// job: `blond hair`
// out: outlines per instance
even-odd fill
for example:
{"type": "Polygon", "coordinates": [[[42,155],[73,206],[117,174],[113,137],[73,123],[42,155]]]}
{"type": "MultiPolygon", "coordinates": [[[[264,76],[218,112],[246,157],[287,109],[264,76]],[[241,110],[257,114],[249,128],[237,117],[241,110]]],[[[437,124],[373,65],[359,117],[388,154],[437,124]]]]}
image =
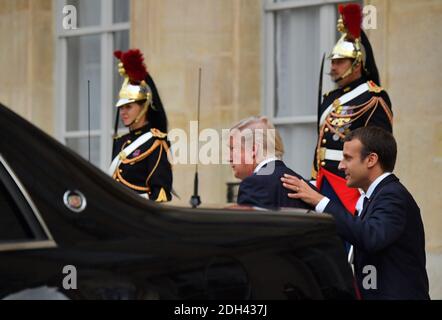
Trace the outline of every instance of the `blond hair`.
{"type": "Polygon", "coordinates": [[[242,120],[235,125],[230,130],[232,135],[235,131],[240,133],[242,137],[244,137],[246,144],[250,143],[255,146],[261,147],[260,151],[257,155],[257,161],[259,162],[268,157],[273,156],[279,159],[282,159],[284,152],[284,148],[282,140],[278,131],[266,116],[253,116],[242,120]]]}

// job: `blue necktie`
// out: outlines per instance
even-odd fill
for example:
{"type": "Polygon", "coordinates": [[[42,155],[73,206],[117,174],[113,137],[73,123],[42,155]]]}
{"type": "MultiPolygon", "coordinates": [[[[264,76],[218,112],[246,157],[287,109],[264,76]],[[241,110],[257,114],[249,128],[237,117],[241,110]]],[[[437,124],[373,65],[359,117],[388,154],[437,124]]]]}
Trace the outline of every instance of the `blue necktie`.
{"type": "Polygon", "coordinates": [[[363,200],[363,204],[362,209],[360,213],[358,213],[358,216],[360,216],[364,210],[366,208],[369,201],[369,198],[365,196],[363,200]]]}

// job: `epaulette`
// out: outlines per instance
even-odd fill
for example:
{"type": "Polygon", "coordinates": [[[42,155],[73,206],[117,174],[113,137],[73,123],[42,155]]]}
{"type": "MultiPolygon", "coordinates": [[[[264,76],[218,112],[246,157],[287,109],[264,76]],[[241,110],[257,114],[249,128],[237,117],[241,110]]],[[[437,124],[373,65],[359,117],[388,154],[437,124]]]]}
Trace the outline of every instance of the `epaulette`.
{"type": "Polygon", "coordinates": [[[127,134],[127,133],[125,134],[119,134],[113,135],[113,140],[115,140],[115,141],[120,139],[126,136],[127,134]]]}
{"type": "Polygon", "coordinates": [[[152,127],[151,132],[154,138],[155,137],[161,139],[165,139],[167,137],[167,133],[164,133],[159,130],[155,128],[153,128],[152,127]]]}
{"type": "Polygon", "coordinates": [[[336,91],[337,90],[339,89],[335,89],[330,91],[329,91],[324,94],[323,95],[324,98],[328,96],[332,93],[336,91]]]}
{"type": "Polygon", "coordinates": [[[367,81],[367,82],[369,89],[370,92],[379,93],[384,90],[383,89],[383,88],[379,86],[375,83],[372,81],[371,80],[367,81]]]}

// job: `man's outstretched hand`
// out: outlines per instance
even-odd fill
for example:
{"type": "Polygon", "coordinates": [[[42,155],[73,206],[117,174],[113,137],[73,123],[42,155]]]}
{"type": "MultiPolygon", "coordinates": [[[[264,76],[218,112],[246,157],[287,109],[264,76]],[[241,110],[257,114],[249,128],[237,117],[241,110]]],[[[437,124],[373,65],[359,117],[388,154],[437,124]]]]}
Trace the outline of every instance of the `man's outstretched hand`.
{"type": "Polygon", "coordinates": [[[297,177],[286,174],[283,175],[285,176],[281,178],[284,187],[294,192],[295,193],[288,193],[288,198],[300,199],[314,207],[325,197],[314,190],[303,180],[297,178],[297,177]]]}

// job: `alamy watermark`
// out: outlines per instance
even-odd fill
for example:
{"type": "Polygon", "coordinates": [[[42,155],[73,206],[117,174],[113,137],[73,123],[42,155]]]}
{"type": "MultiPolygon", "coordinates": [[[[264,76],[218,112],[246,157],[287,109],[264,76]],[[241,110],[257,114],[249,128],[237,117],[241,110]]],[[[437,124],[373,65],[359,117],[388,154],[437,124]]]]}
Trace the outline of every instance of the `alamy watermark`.
{"type": "Polygon", "coordinates": [[[216,130],[212,128],[208,128],[198,131],[198,121],[190,121],[189,126],[189,135],[185,130],[178,128],[173,129],[168,132],[168,138],[171,143],[171,158],[169,159],[172,164],[202,164],[206,165],[213,164],[253,164],[253,156],[259,158],[264,158],[275,154],[276,129],[246,129],[242,130],[232,129],[226,129],[216,130]]]}
{"type": "Polygon", "coordinates": [[[62,23],[63,29],[68,30],[74,30],[78,28],[77,25],[77,10],[75,6],[73,5],[65,5],[62,10],[63,16],[62,23]]]}
{"type": "Polygon", "coordinates": [[[365,6],[364,6],[362,11],[363,15],[362,28],[366,30],[372,30],[377,29],[377,10],[375,6],[373,5],[367,5],[365,6]]]}
{"type": "MultiPolygon", "coordinates": [[[[64,5],[62,11],[63,16],[62,23],[63,29],[68,30],[73,30],[77,29],[77,8],[73,5],[64,5]]],[[[362,28],[366,30],[377,29],[377,8],[373,5],[365,5],[362,10],[363,18],[362,24],[362,28]]]]}
{"type": "Polygon", "coordinates": [[[362,272],[365,275],[362,282],[362,285],[365,290],[376,290],[378,289],[377,284],[377,270],[375,266],[371,265],[367,265],[363,267],[362,272]]]}
{"type": "MultiPolygon", "coordinates": [[[[66,290],[74,290],[78,289],[78,276],[76,267],[73,265],[67,265],[63,267],[62,272],[65,276],[63,278],[62,283],[62,287],[66,290]]],[[[366,290],[378,290],[377,281],[377,270],[375,266],[371,265],[367,265],[363,267],[362,272],[365,275],[362,280],[362,287],[366,290]]]]}
{"type": "Polygon", "coordinates": [[[77,282],[77,270],[75,266],[71,265],[67,265],[63,267],[62,273],[65,274],[65,275],[62,282],[62,287],[66,290],[74,290],[78,289],[77,282]]]}

